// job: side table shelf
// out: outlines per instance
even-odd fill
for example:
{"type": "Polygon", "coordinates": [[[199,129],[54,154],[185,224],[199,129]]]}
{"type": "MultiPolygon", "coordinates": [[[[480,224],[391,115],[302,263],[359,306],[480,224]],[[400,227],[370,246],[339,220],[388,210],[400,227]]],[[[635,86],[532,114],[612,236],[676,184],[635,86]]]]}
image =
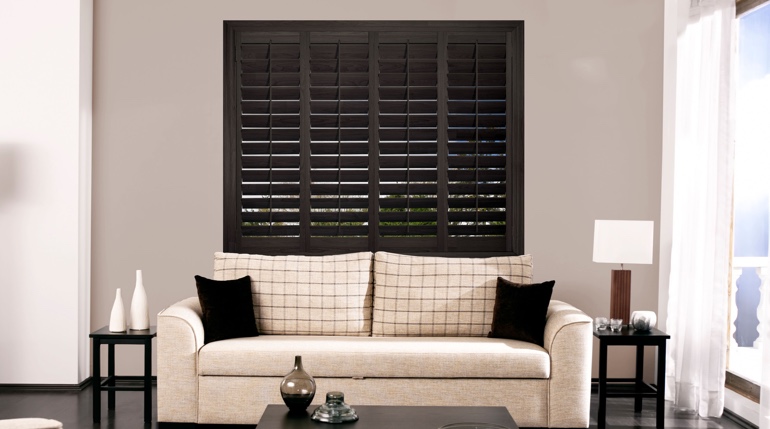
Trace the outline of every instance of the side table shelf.
{"type": "Polygon", "coordinates": [[[145,391],[145,376],[120,376],[112,375],[114,376],[109,376],[103,379],[101,383],[101,390],[108,391],[145,391]]]}
{"type": "Polygon", "coordinates": [[[634,378],[607,378],[606,395],[608,397],[646,397],[653,398],[657,397],[657,388],[646,382],[639,383],[638,384],[634,378]]]}
{"type": "Polygon", "coordinates": [[[145,330],[128,330],[124,332],[110,332],[106,326],[90,334],[92,340],[93,366],[93,422],[98,423],[101,419],[101,391],[108,391],[108,410],[115,410],[115,391],[144,391],[144,420],[147,424],[151,421],[152,405],[152,385],[151,370],[152,340],[157,334],[156,326],[151,326],[145,330]],[[144,346],[144,376],[123,376],[115,375],[115,344],[135,344],[144,346]],[[101,344],[108,344],[108,373],[106,378],[101,378],[101,344]]]}

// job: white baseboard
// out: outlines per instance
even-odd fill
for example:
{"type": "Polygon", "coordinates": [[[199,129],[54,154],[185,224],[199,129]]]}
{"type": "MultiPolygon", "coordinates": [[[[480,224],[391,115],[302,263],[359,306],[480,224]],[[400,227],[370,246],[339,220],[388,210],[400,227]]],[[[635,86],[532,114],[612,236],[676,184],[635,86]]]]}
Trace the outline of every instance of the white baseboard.
{"type": "Polygon", "coordinates": [[[725,408],[738,415],[748,421],[757,426],[759,425],[759,404],[752,401],[736,393],[729,389],[725,389],[725,408]]]}

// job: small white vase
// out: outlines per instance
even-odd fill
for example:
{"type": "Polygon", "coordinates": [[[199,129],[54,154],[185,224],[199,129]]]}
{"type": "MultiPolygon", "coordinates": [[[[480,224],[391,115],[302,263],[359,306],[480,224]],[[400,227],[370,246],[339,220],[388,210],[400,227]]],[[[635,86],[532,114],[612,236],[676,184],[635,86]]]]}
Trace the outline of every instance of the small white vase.
{"type": "Polygon", "coordinates": [[[113,306],[110,317],[109,330],[111,332],[126,332],[126,324],[125,311],[120,288],[117,288],[115,300],[113,306]]]}
{"type": "Polygon", "coordinates": [[[631,315],[631,324],[634,328],[636,330],[645,332],[656,326],[657,318],[655,312],[651,311],[634,311],[631,315]]]}
{"type": "Polygon", "coordinates": [[[136,282],[131,304],[130,313],[130,328],[133,330],[144,330],[149,329],[149,312],[146,292],[143,285],[142,272],[141,270],[136,270],[136,282]]]}

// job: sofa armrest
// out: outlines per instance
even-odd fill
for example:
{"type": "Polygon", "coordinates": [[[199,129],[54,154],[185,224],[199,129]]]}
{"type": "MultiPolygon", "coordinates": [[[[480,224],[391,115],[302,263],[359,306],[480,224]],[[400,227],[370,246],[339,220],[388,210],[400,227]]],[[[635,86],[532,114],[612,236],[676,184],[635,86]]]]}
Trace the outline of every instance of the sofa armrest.
{"type": "Polygon", "coordinates": [[[549,382],[549,427],[589,427],[592,354],[592,321],[586,314],[573,306],[562,301],[552,300],[548,308],[544,339],[544,346],[550,355],[551,375],[549,382]]]}
{"type": "Polygon", "coordinates": [[[157,396],[158,422],[174,422],[197,423],[198,401],[198,351],[204,344],[204,331],[201,317],[202,313],[198,298],[191,297],[174,304],[158,313],[157,341],[158,345],[157,362],[157,396]]]}

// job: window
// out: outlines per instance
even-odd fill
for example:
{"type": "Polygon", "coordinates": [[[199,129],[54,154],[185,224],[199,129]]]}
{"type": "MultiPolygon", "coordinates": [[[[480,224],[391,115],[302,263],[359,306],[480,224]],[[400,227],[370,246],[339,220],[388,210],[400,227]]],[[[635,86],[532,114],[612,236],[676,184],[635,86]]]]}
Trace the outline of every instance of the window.
{"type": "Polygon", "coordinates": [[[366,250],[384,250],[418,254],[519,254],[523,252],[523,23],[506,21],[480,22],[431,22],[225,22],[224,130],[224,184],[225,250],[249,253],[288,254],[319,254],[366,250]]]}
{"type": "MultiPolygon", "coordinates": [[[[762,354],[762,334],[767,328],[768,301],[762,301],[762,295],[767,288],[767,280],[770,267],[770,261],[768,257],[770,201],[770,189],[767,185],[769,179],[767,165],[770,160],[768,149],[770,140],[770,128],[767,120],[770,109],[770,13],[770,6],[764,5],[747,11],[738,17],[737,63],[735,92],[736,108],[734,113],[736,128],[734,178],[734,238],[733,242],[730,341],[728,357],[728,370],[732,373],[731,379],[743,378],[737,385],[737,389],[761,382],[762,354]]],[[[758,388],[755,384],[744,393],[758,401],[758,388]]]]}

